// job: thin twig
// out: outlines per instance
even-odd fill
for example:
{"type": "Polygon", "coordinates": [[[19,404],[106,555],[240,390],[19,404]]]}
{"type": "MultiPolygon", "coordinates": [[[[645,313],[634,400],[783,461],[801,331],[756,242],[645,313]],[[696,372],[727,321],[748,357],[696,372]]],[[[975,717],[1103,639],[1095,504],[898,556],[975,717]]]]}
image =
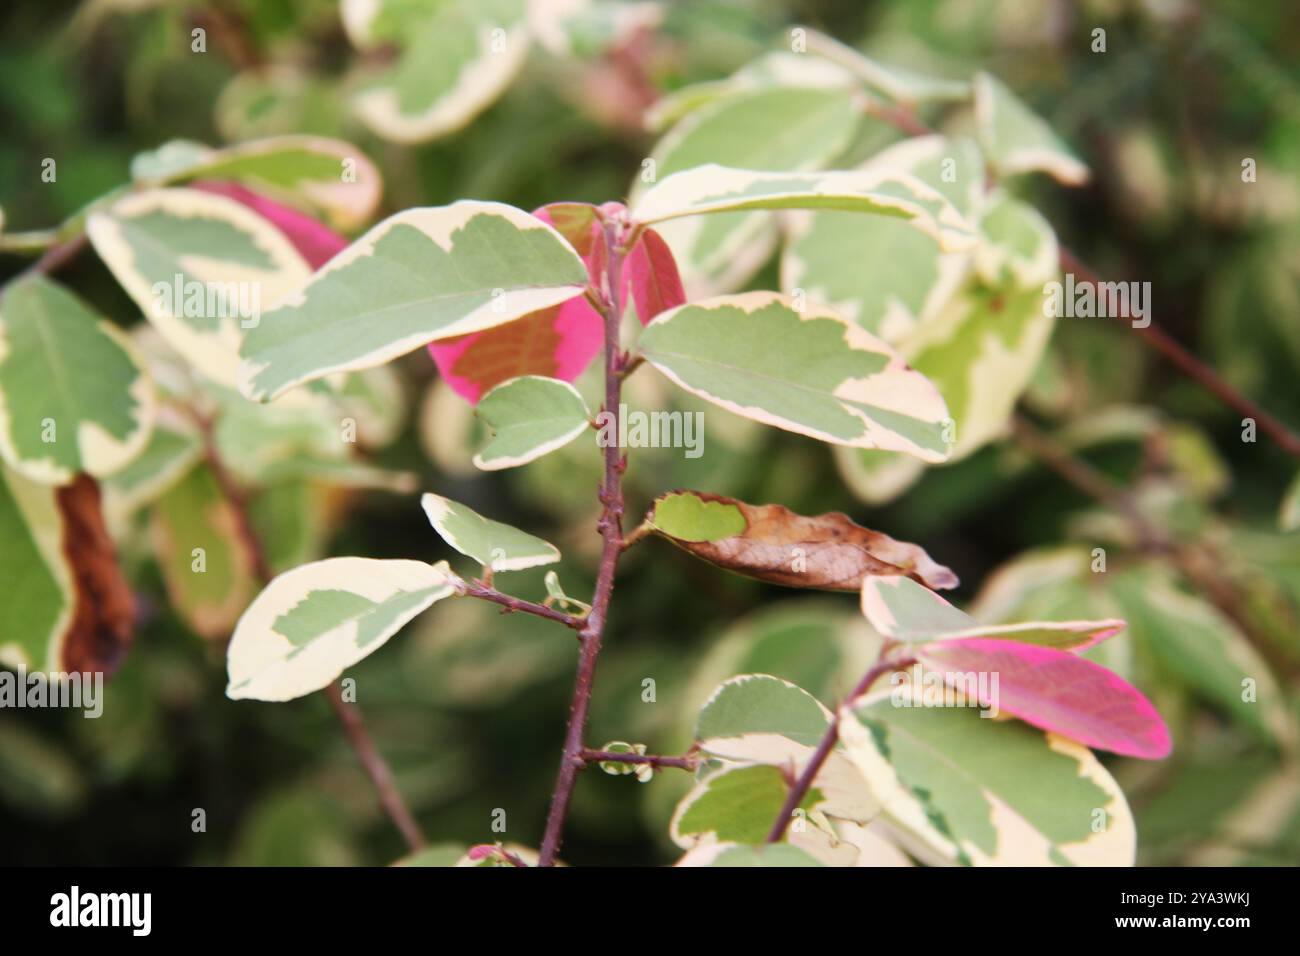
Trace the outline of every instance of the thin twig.
{"type": "MultiPolygon", "coordinates": [[[[811,788],[818,774],[839,740],[840,708],[833,714],[830,724],[804,770],[791,787],[766,839],[766,843],[775,843],[782,839],[794,814],[811,788]]],[[[865,694],[880,676],[891,671],[905,669],[915,662],[909,658],[887,659],[882,657],[876,661],[850,693],[842,706],[848,706],[865,694]]]]}
{"type": "Polygon", "coordinates": [[[425,840],[397,786],[390,768],[375,746],[367,730],[359,708],[343,699],[339,683],[335,680],[323,691],[339,721],[357,758],[376,790],[383,808],[413,852],[425,846],[425,840]]]}
{"type": "MultiPolygon", "coordinates": [[[[539,857],[539,866],[553,866],[562,840],[564,825],[578,772],[586,766],[582,757],[583,743],[597,660],[600,649],[618,561],[623,545],[622,526],[623,504],[622,477],[626,467],[626,459],[614,441],[604,448],[604,477],[600,492],[602,511],[598,526],[603,542],[592,607],[579,636],[582,642],[562,757],[548,815],[539,857]]],[[[603,306],[605,337],[605,409],[613,418],[613,433],[618,434],[618,419],[624,357],[619,348],[619,330],[623,309],[622,263],[626,251],[620,246],[622,223],[608,220],[604,225],[607,258],[605,299],[603,306]]]]}
{"type": "Polygon", "coordinates": [[[586,618],[559,611],[547,606],[502,593],[480,581],[471,581],[454,585],[460,595],[472,597],[498,604],[503,608],[502,613],[520,612],[530,614],[556,622],[575,630],[581,630],[585,624],[586,618]]]}
{"type": "Polygon", "coordinates": [[[611,762],[638,765],[649,765],[656,768],[672,768],[693,771],[699,766],[700,758],[698,754],[689,754],[682,756],[669,756],[614,752],[601,750],[583,749],[580,756],[585,763],[611,762]]]}
{"type": "MultiPolygon", "coordinates": [[[[396,785],[392,772],[370,737],[358,706],[343,700],[338,683],[334,682],[322,691],[329,701],[356,757],[375,789],[382,807],[412,850],[424,847],[425,840],[396,785]]],[[[197,423],[203,443],[204,457],[232,514],[235,530],[246,550],[256,578],[265,586],[274,576],[263,542],[252,521],[245,492],[226,466],[215,441],[213,418],[191,409],[191,415],[197,423]]]]}

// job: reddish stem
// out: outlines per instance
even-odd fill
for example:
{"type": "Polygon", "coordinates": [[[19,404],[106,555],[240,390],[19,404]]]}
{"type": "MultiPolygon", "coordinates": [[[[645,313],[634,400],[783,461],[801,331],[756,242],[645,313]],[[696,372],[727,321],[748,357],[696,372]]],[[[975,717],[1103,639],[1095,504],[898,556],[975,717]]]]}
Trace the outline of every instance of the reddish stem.
{"type": "MultiPolygon", "coordinates": [[[[563,751],[540,851],[539,866],[553,866],[562,840],[564,825],[578,772],[585,767],[583,741],[594,680],[595,668],[600,649],[618,561],[623,542],[622,527],[623,504],[622,477],[627,463],[616,443],[611,443],[604,448],[604,476],[599,495],[603,509],[598,524],[603,543],[592,607],[579,634],[582,642],[563,751]]],[[[613,418],[611,434],[617,434],[622,375],[625,358],[619,347],[619,334],[623,308],[622,264],[625,252],[620,244],[622,223],[607,220],[604,224],[607,261],[602,311],[604,315],[605,409],[613,418]]]]}
{"type": "MultiPolygon", "coordinates": [[[[801,775],[791,787],[784,804],[778,814],[766,839],[766,843],[775,843],[782,839],[796,810],[809,792],[818,774],[838,742],[840,713],[838,709],[833,715],[829,726],[801,775]]],[[[866,673],[844,702],[844,706],[850,705],[869,690],[878,678],[887,672],[904,669],[914,662],[910,659],[878,660],[866,673]]]]}
{"type": "Polygon", "coordinates": [[[469,596],[500,605],[503,609],[502,613],[521,612],[530,614],[562,624],[574,630],[581,630],[587,622],[585,618],[562,612],[550,607],[502,593],[482,582],[475,581],[463,583],[457,590],[463,596],[469,596]]]}

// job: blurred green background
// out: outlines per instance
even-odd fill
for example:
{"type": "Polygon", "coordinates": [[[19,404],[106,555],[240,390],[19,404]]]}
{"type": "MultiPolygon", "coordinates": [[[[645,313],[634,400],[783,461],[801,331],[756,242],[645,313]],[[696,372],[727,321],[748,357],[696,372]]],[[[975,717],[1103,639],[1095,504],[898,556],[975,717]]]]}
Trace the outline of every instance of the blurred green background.
{"type": "MultiPolygon", "coordinates": [[[[663,25],[633,53],[566,62],[536,54],[504,97],[457,135],[415,148],[371,136],[342,106],[354,54],[330,0],[194,2],[12,0],[0,9],[0,201],[9,231],[51,227],[126,179],[131,156],[177,136],[217,144],[282,132],[319,132],[356,142],[385,174],[385,212],[472,196],[531,208],[549,201],[620,199],[654,141],[639,118],[656,93],[731,73],[805,23],[896,64],[956,78],[989,69],[1042,114],[1095,171],[1089,186],[1069,191],[1040,176],[1023,185],[1066,244],[1106,276],[1151,281],[1156,322],[1294,428],[1300,424],[1300,6],[1287,2],[1016,2],[949,0],[667,3],[663,25]],[[1243,156],[1256,159],[1261,174],[1248,203],[1235,188],[1243,156]],[[190,52],[193,26],[208,29],[207,53],[190,52]],[[1090,52],[1090,31],[1107,29],[1107,53],[1090,52]],[[40,181],[43,158],[58,159],[57,183],[40,181]]],[[[122,546],[147,615],[129,659],[108,687],[106,715],[0,711],[0,863],[389,864],[404,853],[321,698],[280,705],[227,701],[222,647],[194,636],[172,615],[146,546],[122,546]],[[191,831],[193,809],[206,810],[206,833],[191,831]]],[[[1063,320],[1025,408],[1087,460],[1133,489],[1154,489],[1153,514],[1185,539],[1213,543],[1247,622],[1291,700],[1300,663],[1300,537],[1276,532],[1277,507],[1298,466],[1266,440],[1243,443],[1240,418],[1160,359],[1121,323],[1063,320]]],[[[472,602],[444,602],[354,669],[367,722],[432,842],[493,841],[492,812],[505,809],[508,841],[537,845],[558,758],[576,654],[568,632],[472,602]]],[[[852,596],[805,595],[730,577],[654,540],[631,552],[623,566],[598,679],[589,741],[638,740],[665,754],[688,745],[692,717],[716,681],[747,669],[782,674],[831,702],[857,679],[853,643],[861,628],[852,596]]],[[[869,526],[920,544],[963,578],[955,600],[970,603],[992,571],[1039,548],[1108,546],[1117,582],[1138,559],[1098,506],[1005,441],[951,468],[934,469],[896,502],[872,508],[853,496],[825,445],[749,426],[711,411],[704,458],[653,450],[632,456],[630,515],[660,491],[682,485],[815,513],[842,509],[869,526]]],[[[1288,747],[1209,695],[1179,665],[1179,636],[1134,619],[1128,667],[1175,728],[1176,755],[1156,767],[1107,757],[1137,813],[1141,863],[1294,863],[1300,860],[1300,779],[1288,747]]],[[[412,421],[381,463],[419,472],[422,485],[555,541],[567,555],[559,573],[569,594],[589,594],[595,553],[595,447],[553,455],[517,473],[479,474],[468,463],[469,410],[429,398],[434,368],[421,351],[400,361],[412,421]]],[[[647,784],[589,771],[578,787],[563,857],[578,864],[665,864],[681,854],[667,839],[667,821],[687,782],[667,774],[647,784]]],[[[346,499],[327,545],[332,554],[448,558],[411,496],[370,492],[346,499]]],[[[93,255],[83,255],[59,277],[123,325],[138,312],[93,255]]],[[[1045,583],[1039,603],[1103,615],[1113,606],[1108,584],[1068,594],[1045,583]]],[[[512,592],[540,597],[541,573],[513,576],[512,592]]],[[[0,255],[0,277],[21,269],[22,258],[0,255]]],[[[658,384],[645,381],[633,395],[648,404],[658,384]]],[[[882,125],[867,134],[882,144],[897,136],[882,125]]],[[[752,285],[776,287],[772,265],[752,285]]]]}

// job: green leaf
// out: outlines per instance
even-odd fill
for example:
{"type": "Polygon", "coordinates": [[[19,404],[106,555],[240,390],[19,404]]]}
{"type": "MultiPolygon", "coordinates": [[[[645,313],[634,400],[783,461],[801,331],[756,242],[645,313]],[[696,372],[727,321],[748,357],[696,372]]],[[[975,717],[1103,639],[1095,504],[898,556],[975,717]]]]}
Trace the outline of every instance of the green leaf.
{"type": "Polygon", "coordinates": [[[445,562],[433,566],[416,561],[338,557],[306,565],[277,576],[253,602],[240,619],[228,648],[228,698],[279,701],[294,699],[325,687],[347,668],[377,650],[407,622],[435,602],[454,594],[453,578],[445,562]]]}
{"type": "Polygon", "coordinates": [[[1125,628],[1125,621],[1117,619],[1025,622],[1013,624],[981,624],[929,589],[908,578],[900,576],[866,578],[862,588],[862,611],[874,629],[884,637],[909,643],[976,638],[1000,639],[1061,649],[1081,650],[1102,642],[1125,628]]]}
{"type": "Polygon", "coordinates": [[[61,645],[72,616],[74,599],[72,575],[61,550],[62,524],[53,488],[32,483],[0,465],[0,542],[0,578],[6,582],[6,598],[0,602],[0,663],[12,668],[23,667],[33,670],[60,670],[61,645]]]}
{"type": "Polygon", "coordinates": [[[240,537],[237,515],[208,466],[198,465],[156,501],[152,511],[150,535],[172,607],[196,634],[208,638],[224,638],[229,634],[256,591],[253,557],[246,542],[240,537]]]}
{"type": "Polygon", "coordinates": [[[970,84],[963,81],[928,76],[898,67],[887,66],[840,42],[816,30],[805,28],[808,52],[824,57],[846,70],[874,91],[882,93],[891,100],[907,105],[936,101],[962,100],[970,95],[970,84]]]}
{"type": "Polygon", "coordinates": [[[241,390],[250,397],[266,401],[299,384],[336,372],[380,365],[430,342],[500,325],[581,294],[588,281],[583,261],[557,231],[529,214],[500,203],[461,201],[448,206],[406,210],[381,222],[318,271],[307,284],[247,332],[242,351],[241,390]]]}
{"type": "Polygon", "coordinates": [[[355,99],[357,114],[382,137],[404,143],[422,142],[457,130],[493,102],[517,74],[525,59],[529,40],[525,20],[525,0],[444,0],[438,3],[412,3],[407,0],[345,0],[342,10],[344,24],[353,43],[364,50],[392,43],[403,49],[396,63],[378,76],[355,99]]]}
{"type": "MultiPolygon", "coordinates": [[[[759,764],[729,768],[713,774],[701,781],[680,803],[670,824],[670,836],[680,847],[689,848],[699,843],[730,842],[758,844],[764,841],[787,796],[788,782],[779,767],[759,764]]],[[[820,792],[813,787],[800,805],[806,811],[822,798],[820,792]]]]}
{"type": "Polygon", "coordinates": [[[999,174],[1007,176],[1036,171],[1044,171],[1066,185],[1078,186],[1089,179],[1089,170],[1043,119],[1032,112],[1010,89],[990,74],[981,72],[974,79],[975,114],[979,138],[990,164],[999,174]]]}
{"type": "Polygon", "coordinates": [[[903,686],[870,697],[841,713],[841,735],[850,758],[892,822],[907,838],[905,848],[936,861],[981,865],[1133,865],[1136,839],[1131,813],[1117,784],[1086,747],[1019,722],[982,719],[974,709],[923,706],[920,688],[903,686]]]}
{"type": "Polygon", "coordinates": [[[741,416],[836,444],[903,451],[930,462],[943,461],[948,455],[943,433],[947,410],[935,387],[880,340],[828,311],[808,306],[799,312],[790,300],[772,293],[755,292],[707,300],[664,312],[642,331],[640,349],[650,363],[687,390],[741,416]]]}
{"type": "Polygon", "coordinates": [[[1060,274],[1058,241],[1050,223],[1032,206],[999,190],[990,197],[981,212],[979,222],[982,239],[975,252],[975,269],[985,284],[996,287],[1011,285],[1018,289],[1035,290],[1041,295],[1043,284],[1060,274]]]}
{"type": "Polygon", "coordinates": [[[1130,622],[1133,636],[1152,652],[1161,665],[1197,694],[1264,740],[1288,746],[1296,740],[1296,730],[1287,697],[1270,668],[1233,621],[1209,603],[1178,588],[1172,576],[1152,565],[1120,574],[1112,583],[1112,591],[1130,622]]]}
{"type": "Polygon", "coordinates": [[[86,228],[90,241],[108,269],[169,344],[209,379],[229,387],[235,384],[239,348],[247,324],[254,323],[284,295],[303,284],[311,274],[307,263],[278,229],[242,204],[224,196],[183,188],[166,188],[133,193],[89,217],[86,228]]]}
{"type": "Polygon", "coordinates": [[[203,456],[202,443],[195,427],[186,419],[172,412],[169,406],[163,405],[146,447],[132,462],[103,481],[104,511],[112,517],[110,524],[127,516],[154,500],[187,475],[190,470],[203,456]]]}
{"type": "Polygon", "coordinates": [[[732,868],[803,867],[820,867],[825,865],[806,851],[786,843],[749,845],[727,842],[715,844],[704,844],[689,851],[674,865],[681,867],[728,867],[732,868]]]}
{"type": "Polygon", "coordinates": [[[708,542],[743,534],[747,526],[747,521],[737,504],[722,500],[708,500],[692,492],[672,492],[657,498],[648,520],[654,528],[676,539],[687,542],[708,542]]]}
{"type": "Polygon", "coordinates": [[[382,178],[373,163],[352,144],[322,136],[286,135],[251,141],[216,150],[190,141],[172,140],[153,152],[136,155],[131,165],[132,179],[143,184],[164,185],[199,179],[238,180],[260,193],[288,202],[303,204],[324,215],[334,228],[347,231],[361,226],[375,214],[382,194],[382,178]]]}
{"type": "Polygon", "coordinates": [[[45,277],[35,276],[7,287],[0,302],[0,454],[9,465],[32,480],[48,484],[64,484],[80,471],[99,477],[121,470],[144,449],[153,427],[156,406],[153,385],[129,339],[114,326],[102,320],[73,295],[45,277]]]}
{"type": "Polygon", "coordinates": [[[733,678],[719,685],[705,703],[697,719],[695,736],[705,749],[722,756],[729,756],[726,738],[737,738],[752,734],[777,734],[807,746],[816,746],[829,726],[831,715],[813,696],[790,682],[765,674],[749,674],[733,678]]]}
{"type": "Polygon", "coordinates": [[[590,412],[578,391],[567,382],[542,376],[528,375],[510,379],[496,386],[481,398],[475,410],[493,432],[492,440],[474,456],[474,465],[485,470],[496,470],[523,465],[571,442],[590,426],[590,412]]]}
{"type": "Polygon", "coordinates": [[[941,312],[901,349],[914,369],[932,381],[942,395],[956,428],[951,453],[953,462],[968,456],[988,442],[1002,436],[1017,401],[1027,388],[1047,347],[1056,320],[1044,312],[1041,287],[1020,290],[972,287],[952,298],[941,312]]]}
{"type": "MultiPolygon", "coordinates": [[[[722,97],[689,114],[658,142],[652,154],[653,183],[704,164],[717,163],[740,169],[784,172],[824,168],[846,149],[861,121],[860,97],[845,88],[795,88],[759,83],[758,88],[722,97]]],[[[762,212],[722,214],[667,223],[658,229],[672,249],[688,293],[694,297],[734,291],[753,276],[775,249],[777,237],[776,217],[762,212]]],[[[633,206],[658,189],[636,182],[632,190],[633,206]]]]}
{"type": "MultiPolygon", "coordinates": [[[[958,287],[969,270],[970,255],[962,253],[944,253],[936,239],[903,220],[882,216],[864,217],[852,212],[798,212],[789,214],[786,245],[781,260],[781,285],[784,290],[802,289],[811,299],[828,304],[847,318],[890,343],[898,343],[937,312],[958,287]]],[[[964,217],[972,218],[983,196],[984,170],[979,152],[973,141],[935,135],[906,140],[887,148],[859,168],[863,171],[888,170],[909,174],[944,195],[964,217]]]]}
{"type": "Polygon", "coordinates": [[[1279,530],[1290,532],[1300,530],[1300,472],[1289,485],[1281,503],[1279,511],[1279,530]]]}
{"type": "Polygon", "coordinates": [[[420,501],[433,527],[444,540],[455,549],[494,571],[510,571],[554,563],[560,559],[560,553],[552,544],[505,524],[484,518],[464,505],[427,492],[420,501]]]}
{"type": "Polygon", "coordinates": [[[959,251],[974,245],[973,227],[942,194],[910,175],[888,170],[858,170],[815,172],[763,172],[708,163],[665,178],[635,202],[630,214],[634,221],[651,224],[687,216],[721,212],[770,209],[828,209],[880,215],[901,219],[937,240],[944,251],[959,251]]]}

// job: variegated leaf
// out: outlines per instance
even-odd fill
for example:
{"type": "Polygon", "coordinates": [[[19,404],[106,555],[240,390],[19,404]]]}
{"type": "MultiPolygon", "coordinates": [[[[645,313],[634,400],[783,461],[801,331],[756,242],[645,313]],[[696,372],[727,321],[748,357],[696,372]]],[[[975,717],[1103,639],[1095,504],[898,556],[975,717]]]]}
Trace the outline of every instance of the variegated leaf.
{"type": "Polygon", "coordinates": [[[757,292],[712,299],[683,306],[660,315],[641,334],[640,349],[650,363],[687,390],[742,416],[836,444],[903,451],[927,461],[943,461],[948,453],[943,431],[948,411],[934,386],[877,338],[828,311],[808,306],[798,311],[791,300],[773,293],[757,292]]]}
{"type": "Polygon", "coordinates": [[[884,809],[888,821],[900,831],[905,848],[965,865],[1079,865],[1130,866],[1134,862],[1136,838],[1132,816],[1121,790],[1090,750],[1078,743],[1015,721],[983,720],[973,708],[925,706],[917,685],[877,693],[842,711],[840,729],[849,756],[884,809]]]}
{"type": "Polygon", "coordinates": [[[585,265],[568,243],[551,227],[523,211],[498,203],[461,201],[448,206],[408,210],[384,220],[319,270],[308,283],[246,333],[239,381],[245,394],[256,399],[273,398],[291,387],[339,371],[376,366],[429,342],[498,326],[570,299],[584,291],[587,280],[585,265]]]}
{"type": "Polygon", "coordinates": [[[554,563],[560,559],[560,552],[550,543],[505,524],[484,518],[468,507],[438,495],[427,493],[422,496],[421,503],[432,526],[449,545],[493,571],[510,571],[554,563]]]}
{"type": "Polygon", "coordinates": [[[151,534],[153,546],[172,607],[197,635],[214,639],[227,637],[257,590],[252,553],[241,533],[234,507],[224,493],[210,468],[200,463],[155,502],[151,514],[151,534]]]}
{"type": "Polygon", "coordinates": [[[64,484],[80,471],[99,477],[121,470],[145,449],[155,420],[155,390],[131,341],[116,327],[101,319],[74,295],[40,275],[8,285],[0,299],[0,454],[6,463],[30,479],[47,484],[64,484]]]}
{"type": "Polygon", "coordinates": [[[817,30],[804,28],[808,52],[827,59],[867,85],[872,90],[883,94],[891,100],[908,105],[937,101],[961,100],[970,96],[970,84],[964,81],[927,76],[907,69],[885,65],[817,30]]]}
{"type": "Polygon", "coordinates": [[[390,43],[402,49],[397,61],[378,76],[354,100],[358,115],[379,135],[396,142],[419,143],[458,130],[502,94],[522,66],[529,46],[525,0],[445,0],[413,3],[408,0],[343,0],[342,18],[352,43],[365,50],[390,43]]]}
{"type": "Polygon", "coordinates": [[[336,229],[351,230],[363,225],[377,211],[382,191],[381,175],[373,163],[352,144],[325,137],[306,135],[286,135],[257,140],[217,149],[186,141],[172,141],[152,152],[136,156],[132,163],[132,177],[138,182],[153,185],[167,185],[199,179],[234,180],[275,198],[307,205],[312,210],[321,212],[336,229]]]}
{"type": "Polygon", "coordinates": [[[537,376],[524,376],[511,379],[495,387],[480,400],[475,411],[494,433],[491,441],[474,456],[474,465],[485,470],[497,470],[526,464],[572,441],[590,427],[590,413],[580,394],[568,382],[537,376]]]}
{"type": "Polygon", "coordinates": [[[975,115],[980,142],[992,167],[1001,175],[1014,175],[1034,171],[1044,171],[1066,185],[1080,185],[1089,179],[1089,170],[1043,119],[1035,114],[1002,82],[988,73],[980,72],[974,79],[975,115]]]}
{"type": "Polygon", "coordinates": [[[636,222],[652,223],[709,213],[772,209],[831,209],[901,218],[937,240],[944,251],[959,251],[975,245],[973,227],[941,193],[908,174],[886,170],[859,170],[816,172],[763,172],[708,163],[665,178],[633,204],[631,215],[636,222]]]}
{"type": "Polygon", "coordinates": [[[995,288],[1009,286],[1019,289],[1041,289],[1044,284],[1060,273],[1058,240],[1050,224],[1033,206],[998,190],[987,201],[981,210],[979,220],[981,240],[975,251],[975,269],[983,282],[995,288]]]}
{"type": "Polygon", "coordinates": [[[965,458],[988,442],[1002,436],[1017,401],[1028,386],[1048,344],[1056,320],[1044,311],[1041,287],[1025,289],[991,289],[972,285],[955,296],[918,334],[900,348],[915,370],[929,378],[942,394],[954,424],[952,460],[965,458]]]}
{"type": "MultiPolygon", "coordinates": [[[[790,682],[764,674],[748,674],[729,679],[718,686],[700,711],[695,730],[696,742],[705,753],[729,762],[767,764],[797,774],[806,766],[829,727],[831,715],[813,696],[790,682]]],[[[833,750],[814,781],[821,795],[812,808],[827,816],[863,823],[870,821],[881,809],[864,787],[840,748],[833,750]]]]}
{"type": "Polygon", "coordinates": [[[239,349],[246,327],[260,319],[262,311],[307,280],[311,272],[305,260],[275,226],[236,200],[191,189],[167,188],[134,193],[88,218],[87,233],[98,254],[143,313],[175,350],[212,381],[232,387],[235,383],[239,349]]]}
{"type": "Polygon", "coordinates": [[[766,53],[742,67],[728,78],[700,82],[665,93],[645,113],[643,120],[645,127],[652,132],[659,132],[702,107],[727,97],[759,90],[800,88],[831,89],[850,92],[857,82],[847,70],[825,59],[787,51],[779,50],[766,53]]]}
{"type": "Polygon", "coordinates": [[[825,865],[806,851],[786,843],[747,845],[731,842],[700,845],[689,851],[673,865],[679,867],[727,867],[731,868],[804,867],[820,867],[825,865]]]}
{"type": "Polygon", "coordinates": [[[890,639],[911,643],[979,638],[1006,640],[1064,650],[1082,651],[1106,640],[1124,629],[1125,621],[1117,619],[1029,622],[1013,624],[981,624],[926,587],[904,576],[869,577],[863,582],[861,600],[863,614],[878,633],[890,639]]]}
{"type": "Polygon", "coordinates": [[[115,526],[137,510],[155,499],[184,477],[203,455],[202,442],[196,428],[189,419],[175,412],[170,405],[162,405],[148,443],[138,457],[103,482],[104,510],[111,526],[115,526]]]}
{"type": "MultiPolygon", "coordinates": [[[[661,187],[647,186],[704,164],[718,163],[741,170],[804,171],[825,168],[847,147],[861,121],[860,97],[845,87],[765,86],[720,98],[685,116],[656,146],[631,194],[636,208],[661,187]]],[[[737,212],[664,223],[659,230],[675,254],[688,293],[694,298],[733,291],[744,284],[774,251],[778,239],[774,216],[761,212],[737,212]]]]}
{"type": "MultiPolygon", "coordinates": [[[[936,238],[897,219],[835,211],[818,212],[798,211],[790,214],[787,238],[781,261],[781,285],[788,293],[797,288],[894,345],[935,314],[956,290],[969,270],[970,254],[943,252],[936,238]]],[[[983,198],[984,168],[979,152],[973,141],[935,135],[906,140],[882,151],[860,167],[863,172],[894,170],[912,175],[945,196],[962,215],[973,222],[983,198]]]]}
{"type": "Polygon", "coordinates": [[[270,199],[238,183],[225,181],[201,180],[191,184],[195,189],[233,199],[251,209],[276,227],[290,242],[312,269],[319,268],[348,245],[348,240],[309,215],[270,199]]]}
{"type": "Polygon", "coordinates": [[[308,564],[277,576],[250,605],[239,621],[229,645],[227,659],[229,682],[226,695],[232,699],[291,700],[325,687],[349,667],[375,651],[412,618],[437,601],[453,594],[452,576],[445,562],[433,566],[416,561],[341,557],[308,564]]]}

